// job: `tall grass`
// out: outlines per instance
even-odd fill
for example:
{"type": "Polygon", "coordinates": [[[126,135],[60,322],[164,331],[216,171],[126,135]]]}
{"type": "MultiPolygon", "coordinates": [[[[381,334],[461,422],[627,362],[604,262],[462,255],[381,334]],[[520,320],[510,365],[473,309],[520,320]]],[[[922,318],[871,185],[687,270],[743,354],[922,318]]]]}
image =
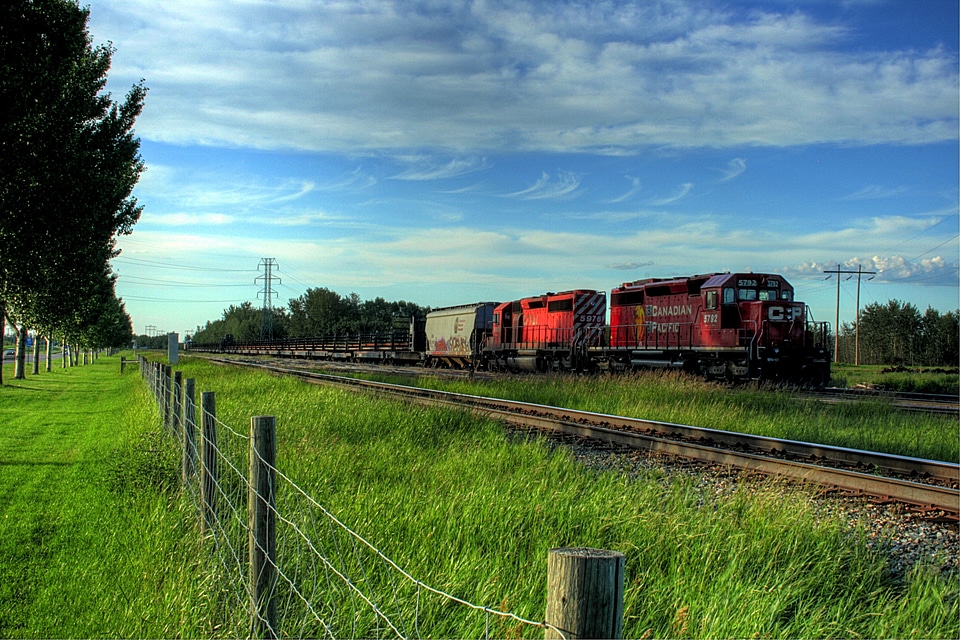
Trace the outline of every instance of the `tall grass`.
{"type": "Polygon", "coordinates": [[[605,413],[804,441],[932,459],[954,461],[960,459],[956,417],[911,413],[895,409],[889,402],[878,399],[831,405],[774,388],[756,387],[728,388],[690,376],[676,373],[645,372],[620,376],[546,376],[493,380],[448,380],[425,376],[413,383],[421,386],[605,413]]]}
{"type": "MultiPolygon", "coordinates": [[[[889,577],[884,558],[868,550],[864,532],[834,516],[822,514],[803,494],[781,485],[745,485],[718,496],[691,477],[667,478],[654,469],[637,477],[588,469],[576,463],[569,452],[537,439],[509,436],[499,424],[464,413],[416,407],[341,390],[317,388],[292,380],[186,360],[183,375],[197,379],[198,390],[216,390],[219,419],[242,429],[252,415],[278,416],[277,466],[321,503],[422,581],[477,604],[504,608],[529,619],[542,619],[545,606],[547,552],[552,547],[583,546],[614,549],[627,554],[624,637],[956,637],[960,632],[957,581],[920,566],[902,582],[889,577]]],[[[433,622],[429,636],[483,637],[488,622],[451,606],[423,614],[433,622]]],[[[558,383],[545,382],[536,401],[565,405],[567,397],[558,383]]],[[[490,632],[497,637],[517,636],[523,630],[501,621],[490,632]]],[[[644,404],[648,388],[638,388],[618,401],[644,404]]],[[[612,401],[596,396],[597,410],[621,412],[612,401]]]]}

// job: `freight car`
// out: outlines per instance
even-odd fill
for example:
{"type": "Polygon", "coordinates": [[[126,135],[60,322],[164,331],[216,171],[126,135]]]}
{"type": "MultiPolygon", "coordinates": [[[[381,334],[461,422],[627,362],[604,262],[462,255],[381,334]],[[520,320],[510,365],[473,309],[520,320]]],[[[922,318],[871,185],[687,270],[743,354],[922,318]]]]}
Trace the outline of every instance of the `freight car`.
{"type": "Polygon", "coordinates": [[[794,288],[779,275],[750,273],[716,273],[682,278],[664,279],[653,278],[623,284],[611,291],[609,338],[608,345],[589,348],[591,359],[603,370],[622,370],[640,367],[671,367],[699,373],[707,377],[733,379],[759,378],[823,384],[829,380],[829,362],[826,347],[826,323],[811,322],[805,303],[794,300],[794,288]]]}
{"type": "Polygon", "coordinates": [[[430,367],[465,368],[481,368],[482,350],[489,337],[496,302],[481,302],[473,304],[442,308],[427,313],[425,328],[425,340],[426,348],[423,359],[424,365],[430,367]]]}

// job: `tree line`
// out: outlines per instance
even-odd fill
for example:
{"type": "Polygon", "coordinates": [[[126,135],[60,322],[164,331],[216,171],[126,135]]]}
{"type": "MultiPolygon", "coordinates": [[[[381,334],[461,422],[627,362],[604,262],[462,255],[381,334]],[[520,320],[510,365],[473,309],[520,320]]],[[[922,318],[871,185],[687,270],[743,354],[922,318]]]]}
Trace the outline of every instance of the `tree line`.
{"type": "Polygon", "coordinates": [[[839,361],[851,363],[856,361],[857,342],[859,342],[859,360],[861,364],[877,364],[898,366],[957,367],[960,360],[960,310],[943,313],[929,307],[923,314],[914,305],[896,300],[891,300],[884,304],[873,303],[865,307],[860,313],[859,334],[855,323],[842,323],[839,334],[839,361]]]}
{"type": "MultiPolygon", "coordinates": [[[[397,323],[413,317],[425,317],[431,308],[404,301],[387,301],[381,297],[364,301],[355,293],[343,296],[327,288],[309,288],[304,294],[297,298],[290,299],[287,308],[273,308],[270,320],[273,339],[278,339],[343,335],[385,334],[393,330],[397,323]]],[[[218,344],[226,335],[232,335],[235,340],[244,342],[260,340],[263,316],[263,310],[248,302],[226,308],[221,319],[209,322],[192,337],[195,344],[218,344]]]]}
{"type": "Polygon", "coordinates": [[[96,349],[129,344],[133,334],[131,320],[115,291],[116,278],[108,261],[118,255],[116,236],[130,233],[142,210],[131,193],[144,167],[132,126],[141,112],[147,90],[142,81],[131,88],[122,102],[115,102],[105,88],[114,50],[111,45],[94,46],[87,28],[89,12],[74,0],[5,0],[0,5],[0,335],[8,321],[17,333],[16,377],[23,378],[27,331],[47,339],[48,348],[52,337],[81,349],[96,349]]]}

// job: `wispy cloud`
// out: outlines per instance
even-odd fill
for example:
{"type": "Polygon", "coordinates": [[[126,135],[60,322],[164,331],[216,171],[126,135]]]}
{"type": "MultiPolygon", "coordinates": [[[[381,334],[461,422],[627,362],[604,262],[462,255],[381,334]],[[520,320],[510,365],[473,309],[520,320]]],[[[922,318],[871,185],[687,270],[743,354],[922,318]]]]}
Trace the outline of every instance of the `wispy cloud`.
{"type": "Polygon", "coordinates": [[[626,177],[631,183],[631,188],[624,194],[612,200],[608,201],[611,204],[623,202],[628,200],[638,193],[642,188],[642,184],[640,179],[635,177],[627,176],[626,177]]]}
{"type": "Polygon", "coordinates": [[[884,199],[894,197],[903,194],[907,189],[903,187],[894,187],[892,188],[875,185],[870,185],[858,191],[839,198],[842,201],[850,201],[884,199]]]}
{"type": "Polygon", "coordinates": [[[678,187],[678,188],[674,194],[664,198],[651,201],[649,204],[653,206],[663,206],[672,204],[684,198],[692,191],[694,184],[692,183],[684,183],[678,187]]]}
{"type": "Polygon", "coordinates": [[[615,270],[630,271],[646,267],[652,266],[656,263],[651,261],[647,261],[645,262],[631,262],[615,263],[607,265],[607,268],[615,270]]]}
{"type": "Polygon", "coordinates": [[[548,173],[543,172],[539,180],[529,188],[504,195],[510,197],[528,200],[561,199],[576,197],[576,190],[580,187],[581,179],[577,174],[571,172],[559,171],[555,182],[548,173]]]}
{"type": "Polygon", "coordinates": [[[359,190],[371,187],[377,184],[377,179],[373,176],[366,172],[360,167],[357,168],[351,172],[344,175],[337,179],[324,184],[319,187],[321,190],[330,191],[346,189],[354,189],[359,190]]]}
{"type": "Polygon", "coordinates": [[[445,164],[440,165],[427,161],[418,160],[415,165],[392,177],[392,179],[415,181],[424,181],[446,179],[470,174],[488,169],[491,165],[486,158],[456,158],[445,164]]]}
{"type": "Polygon", "coordinates": [[[726,168],[721,170],[722,174],[719,182],[727,182],[734,179],[746,171],[746,161],[742,158],[737,158],[731,159],[726,168]]]}

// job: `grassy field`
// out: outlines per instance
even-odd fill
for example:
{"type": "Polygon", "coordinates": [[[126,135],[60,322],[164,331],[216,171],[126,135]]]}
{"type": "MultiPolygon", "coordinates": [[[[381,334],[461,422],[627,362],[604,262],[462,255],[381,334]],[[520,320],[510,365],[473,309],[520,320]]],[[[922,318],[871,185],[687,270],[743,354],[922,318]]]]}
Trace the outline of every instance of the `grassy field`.
{"type": "MultiPolygon", "coordinates": [[[[505,609],[533,620],[544,617],[547,551],[556,546],[610,548],[626,553],[625,637],[789,637],[954,638],[960,634],[957,579],[919,566],[902,581],[889,576],[882,556],[868,550],[864,531],[818,509],[803,493],[779,486],[743,488],[717,495],[691,477],[668,478],[653,470],[634,480],[621,473],[592,471],[573,461],[570,453],[537,440],[511,437],[496,423],[457,412],[421,408],[186,359],[181,368],[201,391],[216,390],[219,420],[243,432],[254,414],[278,416],[278,469],[420,580],[475,603],[505,609]]],[[[116,357],[97,364],[36,376],[0,388],[0,414],[7,429],[0,436],[0,484],[5,492],[0,529],[0,636],[11,637],[238,637],[246,630],[222,626],[223,586],[214,581],[209,552],[200,542],[195,519],[176,490],[176,456],[157,428],[158,417],[136,373],[119,376],[116,357]]],[[[484,637],[489,621],[458,608],[423,606],[420,633],[435,637],[484,637]]],[[[540,637],[543,631],[496,623],[488,631],[492,637],[540,637]]],[[[308,558],[280,556],[280,563],[293,573],[308,558]]],[[[370,635],[372,628],[352,629],[357,636],[370,635]]]]}
{"type": "MultiPolygon", "coordinates": [[[[775,389],[748,387],[729,388],[688,375],[655,371],[621,376],[531,376],[518,379],[478,380],[450,380],[424,376],[411,383],[411,378],[394,378],[389,381],[471,394],[506,398],[548,405],[733,431],[939,460],[952,461],[960,460],[960,441],[955,417],[919,414],[895,410],[888,401],[876,400],[830,405],[775,389]]],[[[386,380],[383,376],[365,376],[386,380]]]]}
{"type": "Polygon", "coordinates": [[[839,363],[832,365],[832,384],[843,387],[868,386],[895,391],[933,393],[956,395],[960,392],[960,377],[953,366],[953,373],[946,372],[946,367],[914,367],[903,371],[882,365],[855,365],[839,363]]]}
{"type": "MultiPolygon", "coordinates": [[[[624,637],[955,637],[960,631],[957,580],[919,567],[902,582],[889,577],[882,557],[869,551],[863,531],[819,510],[803,493],[772,484],[717,496],[690,477],[667,478],[655,470],[635,480],[620,473],[591,471],[573,461],[569,452],[535,440],[510,439],[498,424],[460,413],[412,407],[342,391],[311,387],[295,381],[187,360],[183,375],[196,378],[198,388],[218,390],[218,417],[229,424],[248,425],[250,415],[276,415],[278,422],[278,467],[332,511],[421,580],[477,604],[504,608],[531,619],[541,619],[545,606],[547,550],[554,547],[584,546],[619,550],[628,557],[624,637]]],[[[466,616],[440,624],[429,636],[482,637],[485,622],[466,616]]],[[[520,631],[509,625],[495,629],[493,636],[516,636],[520,631]]]]}
{"type": "Polygon", "coordinates": [[[218,589],[207,580],[212,573],[202,560],[210,555],[202,550],[195,517],[180,498],[173,445],[158,429],[157,412],[135,372],[119,376],[119,358],[102,358],[95,364],[13,380],[13,366],[6,366],[0,391],[0,494],[0,637],[34,638],[147,637],[205,637],[213,634],[209,605],[218,589]]]}

